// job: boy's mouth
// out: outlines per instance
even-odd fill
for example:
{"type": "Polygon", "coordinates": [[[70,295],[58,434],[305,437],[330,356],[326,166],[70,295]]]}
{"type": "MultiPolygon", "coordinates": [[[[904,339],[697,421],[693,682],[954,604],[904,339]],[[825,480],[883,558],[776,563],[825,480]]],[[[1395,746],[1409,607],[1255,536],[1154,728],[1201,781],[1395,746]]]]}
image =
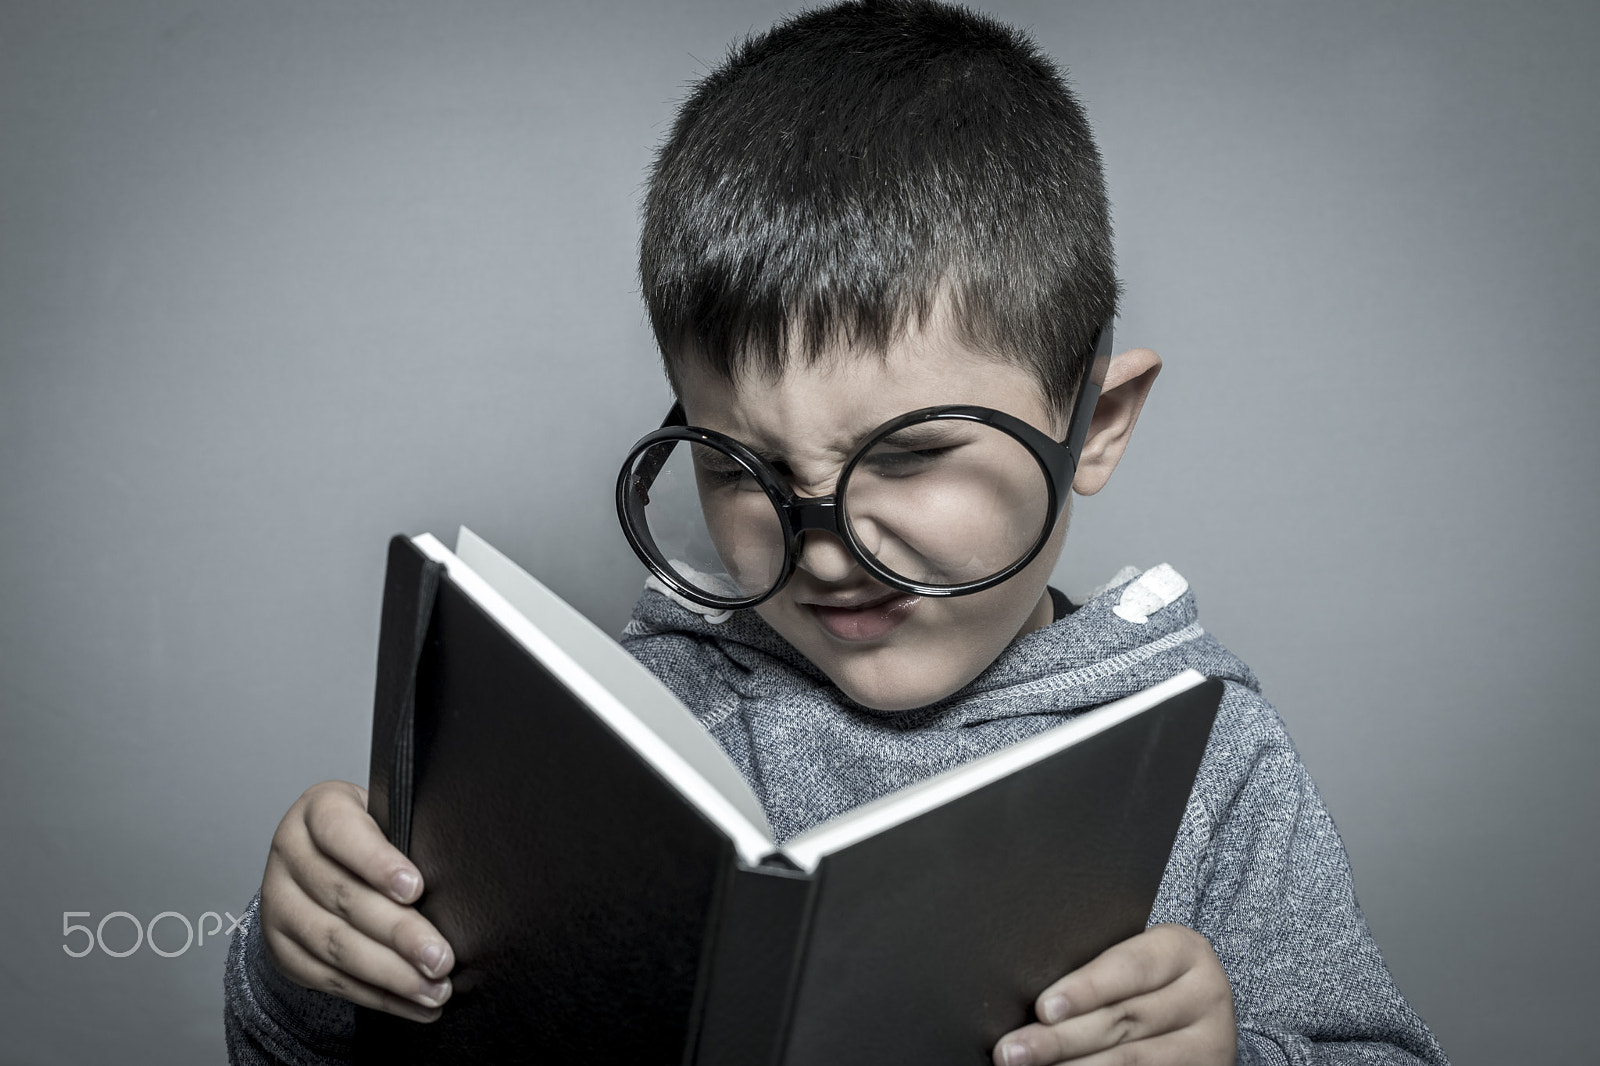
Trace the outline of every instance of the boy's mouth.
{"type": "Polygon", "coordinates": [[[878,640],[886,636],[904,622],[921,597],[892,590],[854,603],[845,598],[805,603],[805,607],[811,611],[826,632],[838,639],[853,642],[864,642],[878,640]]]}

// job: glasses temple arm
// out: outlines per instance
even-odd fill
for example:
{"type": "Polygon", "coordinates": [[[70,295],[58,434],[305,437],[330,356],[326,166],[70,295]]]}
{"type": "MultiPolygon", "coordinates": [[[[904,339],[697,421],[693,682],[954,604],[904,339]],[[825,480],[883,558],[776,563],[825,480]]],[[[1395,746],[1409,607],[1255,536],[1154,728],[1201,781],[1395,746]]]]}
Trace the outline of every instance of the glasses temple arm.
{"type": "Polygon", "coordinates": [[[1097,333],[1094,352],[1075,399],[1067,435],[1063,443],[1068,450],[1074,474],[1080,459],[1094,412],[1106,378],[1113,347],[1113,321],[1108,319],[1097,333]]]}

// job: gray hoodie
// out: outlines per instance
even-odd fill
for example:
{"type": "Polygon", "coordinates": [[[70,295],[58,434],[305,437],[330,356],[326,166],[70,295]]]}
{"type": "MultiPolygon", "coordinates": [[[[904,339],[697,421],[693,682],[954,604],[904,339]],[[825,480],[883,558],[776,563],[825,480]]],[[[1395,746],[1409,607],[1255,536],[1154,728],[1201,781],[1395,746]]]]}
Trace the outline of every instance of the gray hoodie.
{"type": "MultiPolygon", "coordinates": [[[[1136,692],[1190,667],[1226,681],[1226,692],[1149,921],[1188,925],[1209,938],[1231,980],[1239,1029],[1238,1063],[1446,1063],[1435,1038],[1398,992],[1361,915],[1342,843],[1301,761],[1250,669],[1202,630],[1186,581],[1163,565],[1142,573],[1126,571],[1081,608],[1015,641],[967,687],[933,706],[890,715],[857,707],[752,612],[708,616],[648,591],[623,635],[624,645],[688,705],[734,760],[761,798],[780,841],[860,803],[1053,726],[1084,709],[1136,692]]],[[[236,929],[227,967],[225,1017],[231,1063],[347,1063],[352,1009],[340,999],[300,988],[275,972],[256,934],[257,900],[236,929]]]]}

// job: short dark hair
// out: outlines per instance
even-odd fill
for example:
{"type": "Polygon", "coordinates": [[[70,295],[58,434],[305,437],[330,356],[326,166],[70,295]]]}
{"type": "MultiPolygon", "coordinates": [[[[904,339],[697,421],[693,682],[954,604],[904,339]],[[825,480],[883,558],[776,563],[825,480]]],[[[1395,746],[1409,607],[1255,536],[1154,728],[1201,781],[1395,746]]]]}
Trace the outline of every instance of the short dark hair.
{"type": "Polygon", "coordinates": [[[1115,315],[1118,291],[1101,161],[1085,115],[1054,64],[1024,35],[963,7],[923,0],[838,3],[796,15],[745,41],[695,87],[655,159],[645,200],[640,255],[641,287],[669,377],[677,385],[676,363],[689,346],[717,373],[732,380],[751,370],[778,373],[795,353],[811,362],[838,341],[882,352],[909,324],[923,321],[946,298],[966,342],[1031,369],[1039,379],[1047,402],[1065,412],[1101,325],[1115,315]]]}

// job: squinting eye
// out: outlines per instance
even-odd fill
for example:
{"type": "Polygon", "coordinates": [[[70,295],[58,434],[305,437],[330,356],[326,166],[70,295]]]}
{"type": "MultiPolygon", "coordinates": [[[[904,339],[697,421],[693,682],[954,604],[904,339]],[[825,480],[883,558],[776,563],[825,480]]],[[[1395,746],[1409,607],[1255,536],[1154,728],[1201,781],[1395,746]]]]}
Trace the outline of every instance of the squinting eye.
{"type": "Polygon", "coordinates": [[[705,487],[715,489],[720,488],[750,490],[760,491],[760,486],[753,474],[741,464],[731,459],[720,457],[697,460],[695,465],[699,479],[705,487]]]}
{"type": "Polygon", "coordinates": [[[883,477],[904,477],[913,475],[932,467],[956,449],[953,445],[949,446],[912,450],[895,450],[885,449],[872,452],[860,462],[860,467],[873,474],[883,477]]]}
{"type": "Polygon", "coordinates": [[[748,472],[739,466],[723,467],[716,467],[707,465],[699,467],[702,479],[708,483],[716,485],[731,484],[749,476],[748,472]]]}

